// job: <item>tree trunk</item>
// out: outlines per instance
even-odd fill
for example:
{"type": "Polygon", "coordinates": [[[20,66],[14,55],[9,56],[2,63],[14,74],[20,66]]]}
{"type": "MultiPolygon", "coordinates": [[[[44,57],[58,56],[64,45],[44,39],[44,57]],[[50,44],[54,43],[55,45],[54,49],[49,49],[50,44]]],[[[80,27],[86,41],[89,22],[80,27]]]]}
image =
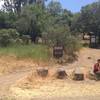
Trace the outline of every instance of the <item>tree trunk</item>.
{"type": "Polygon", "coordinates": [[[37,68],[37,75],[41,77],[47,77],[48,73],[48,68],[47,68],[39,67],[41,68],[37,68]]]}
{"type": "Polygon", "coordinates": [[[76,73],[75,75],[74,73],[74,80],[75,80],[79,81],[84,80],[84,74],[80,74],[76,73]]]}
{"type": "Polygon", "coordinates": [[[84,73],[80,70],[82,69],[77,68],[74,72],[73,75],[73,79],[79,81],[85,80],[84,79],[84,73]]]}
{"type": "Polygon", "coordinates": [[[61,79],[65,79],[67,76],[66,72],[63,68],[59,68],[56,73],[56,78],[61,79]]]}
{"type": "Polygon", "coordinates": [[[83,40],[85,40],[84,35],[85,37],[85,33],[83,33],[83,40]]]}

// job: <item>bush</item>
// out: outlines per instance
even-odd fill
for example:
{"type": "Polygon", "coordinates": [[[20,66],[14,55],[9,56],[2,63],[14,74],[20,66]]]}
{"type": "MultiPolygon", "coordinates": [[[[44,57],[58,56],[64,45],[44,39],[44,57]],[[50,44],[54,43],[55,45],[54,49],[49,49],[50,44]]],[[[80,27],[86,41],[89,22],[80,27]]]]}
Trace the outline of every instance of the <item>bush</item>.
{"type": "Polygon", "coordinates": [[[4,47],[7,46],[12,43],[15,43],[17,38],[19,38],[19,33],[14,29],[1,29],[0,32],[0,46],[4,47]]]}
{"type": "Polygon", "coordinates": [[[67,37],[65,41],[65,49],[67,54],[70,55],[74,55],[75,51],[76,52],[77,50],[78,52],[81,47],[81,43],[80,43],[78,38],[74,36],[71,35],[67,37]]]}
{"type": "Polygon", "coordinates": [[[45,39],[47,43],[49,46],[60,45],[61,45],[65,48],[64,49],[68,55],[73,55],[74,53],[75,52],[79,50],[80,48],[80,43],[78,38],[73,35],[70,31],[68,27],[59,26],[56,26],[49,28],[49,31],[44,33],[43,34],[44,41],[45,39]]]}
{"type": "Polygon", "coordinates": [[[52,46],[57,44],[57,42],[58,42],[63,45],[65,44],[65,41],[64,41],[66,37],[65,35],[70,34],[69,33],[69,27],[65,27],[57,25],[53,25],[55,26],[50,26],[48,30],[46,31],[48,32],[45,32],[42,34],[44,39],[47,40],[47,43],[52,46]],[[68,34],[66,34],[66,33],[67,33],[68,34]]]}
{"type": "Polygon", "coordinates": [[[30,44],[31,42],[31,37],[28,35],[23,35],[21,38],[24,44],[30,44]]]}
{"type": "Polygon", "coordinates": [[[10,42],[9,35],[5,34],[2,34],[2,36],[0,36],[0,46],[4,47],[2,46],[6,47],[9,43],[10,45],[10,42]]]}
{"type": "Polygon", "coordinates": [[[63,48],[64,53],[62,57],[60,62],[57,62],[61,64],[62,63],[67,63],[65,62],[71,63],[76,60],[77,60],[78,56],[77,57],[77,52],[80,50],[81,46],[81,44],[78,38],[78,34],[77,36],[74,32],[74,35],[70,30],[68,26],[65,26],[61,25],[63,26],[55,25],[50,27],[49,27],[48,31],[43,33],[42,34],[43,39],[44,37],[45,42],[48,46],[53,47],[58,45],[59,47],[59,45],[63,47],[64,49],[63,48]]]}
{"type": "Polygon", "coordinates": [[[33,44],[27,45],[21,45],[17,44],[19,45],[16,44],[15,45],[11,45],[6,47],[7,48],[1,48],[0,46],[0,56],[4,55],[11,56],[13,55],[17,57],[18,58],[31,58],[39,62],[40,61],[48,61],[51,56],[51,52],[50,54],[48,47],[44,45],[37,45],[33,44]]]}

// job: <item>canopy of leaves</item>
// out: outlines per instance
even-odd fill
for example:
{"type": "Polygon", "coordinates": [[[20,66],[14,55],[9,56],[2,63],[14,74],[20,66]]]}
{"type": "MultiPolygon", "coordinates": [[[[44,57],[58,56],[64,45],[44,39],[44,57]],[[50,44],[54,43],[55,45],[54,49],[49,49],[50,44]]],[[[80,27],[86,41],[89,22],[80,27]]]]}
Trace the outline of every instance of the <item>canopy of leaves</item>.
{"type": "Polygon", "coordinates": [[[81,13],[77,15],[75,15],[76,19],[75,17],[74,21],[72,25],[72,29],[75,29],[73,30],[78,29],[78,31],[85,32],[89,33],[92,32],[96,34],[100,34],[100,2],[98,2],[100,1],[96,2],[92,4],[90,4],[86,6],[81,9],[81,13]]]}
{"type": "MultiPolygon", "coordinates": [[[[78,40],[71,31],[70,29],[71,29],[72,22],[74,18],[73,19],[73,14],[69,11],[65,9],[63,9],[61,3],[57,1],[51,1],[48,5],[44,7],[37,2],[37,0],[8,0],[4,0],[4,6],[6,10],[5,10],[0,13],[0,21],[1,19],[0,26],[2,28],[7,28],[5,29],[11,28],[15,28],[20,34],[20,36],[27,35],[28,35],[31,37],[32,41],[35,41],[36,39],[36,37],[40,36],[47,40],[47,43],[51,44],[49,45],[54,45],[58,43],[62,45],[68,49],[71,49],[67,51],[72,51],[72,52],[76,51],[76,50],[75,46],[78,44],[78,40]]],[[[46,0],[40,0],[39,1],[43,2],[46,0]]]]}
{"type": "Polygon", "coordinates": [[[23,34],[27,34],[31,36],[32,38],[32,40],[34,40],[36,36],[40,35],[45,28],[46,21],[47,17],[47,13],[43,10],[41,6],[35,5],[29,5],[31,6],[26,6],[22,9],[21,14],[19,18],[15,23],[15,26],[18,31],[23,34]]]}
{"type": "Polygon", "coordinates": [[[48,1],[46,0],[2,0],[4,3],[3,7],[5,11],[6,10],[8,12],[13,12],[19,14],[20,14],[22,7],[27,5],[34,4],[38,4],[42,6],[44,6],[45,1],[48,1]]]}
{"type": "Polygon", "coordinates": [[[62,7],[60,3],[61,2],[52,1],[48,4],[47,8],[49,12],[53,15],[57,15],[61,13],[62,11],[62,7]]]}
{"type": "Polygon", "coordinates": [[[4,46],[4,47],[9,45],[10,44],[15,42],[18,37],[19,39],[19,33],[14,29],[1,29],[0,32],[0,46],[4,46]]]}

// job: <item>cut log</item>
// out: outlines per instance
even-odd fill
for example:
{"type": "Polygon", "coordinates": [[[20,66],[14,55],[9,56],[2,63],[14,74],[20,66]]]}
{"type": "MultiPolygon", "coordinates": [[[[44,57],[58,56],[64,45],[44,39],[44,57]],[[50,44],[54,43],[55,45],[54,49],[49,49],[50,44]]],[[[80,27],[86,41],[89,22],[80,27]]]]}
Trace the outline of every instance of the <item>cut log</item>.
{"type": "Polygon", "coordinates": [[[77,81],[81,81],[84,80],[84,73],[80,70],[82,69],[79,68],[75,69],[75,70],[73,74],[73,79],[77,81]]]}
{"type": "Polygon", "coordinates": [[[84,80],[84,74],[80,74],[76,73],[78,74],[74,74],[74,80],[75,80],[79,81],[84,80]]]}
{"type": "Polygon", "coordinates": [[[93,70],[90,70],[88,73],[88,78],[91,80],[95,80],[96,78],[94,73],[93,70]]]}
{"type": "Polygon", "coordinates": [[[89,79],[93,80],[100,81],[100,72],[98,72],[93,74],[89,73],[89,79]]]}
{"type": "Polygon", "coordinates": [[[65,79],[67,76],[66,72],[63,68],[59,68],[56,73],[56,78],[61,79],[65,79]]]}
{"type": "Polygon", "coordinates": [[[48,73],[48,68],[39,67],[38,69],[37,67],[37,72],[38,76],[45,77],[47,77],[48,73]]]}
{"type": "Polygon", "coordinates": [[[100,72],[97,72],[95,75],[97,81],[100,81],[100,72]]]}

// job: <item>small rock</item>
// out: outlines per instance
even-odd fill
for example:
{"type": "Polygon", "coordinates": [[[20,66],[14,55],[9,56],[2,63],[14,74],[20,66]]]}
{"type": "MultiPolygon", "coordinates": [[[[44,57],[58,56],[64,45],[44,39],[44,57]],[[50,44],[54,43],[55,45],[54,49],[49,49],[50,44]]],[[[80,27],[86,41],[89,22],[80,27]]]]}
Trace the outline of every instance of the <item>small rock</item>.
{"type": "Polygon", "coordinates": [[[91,57],[88,57],[88,59],[91,59],[91,57]]]}

